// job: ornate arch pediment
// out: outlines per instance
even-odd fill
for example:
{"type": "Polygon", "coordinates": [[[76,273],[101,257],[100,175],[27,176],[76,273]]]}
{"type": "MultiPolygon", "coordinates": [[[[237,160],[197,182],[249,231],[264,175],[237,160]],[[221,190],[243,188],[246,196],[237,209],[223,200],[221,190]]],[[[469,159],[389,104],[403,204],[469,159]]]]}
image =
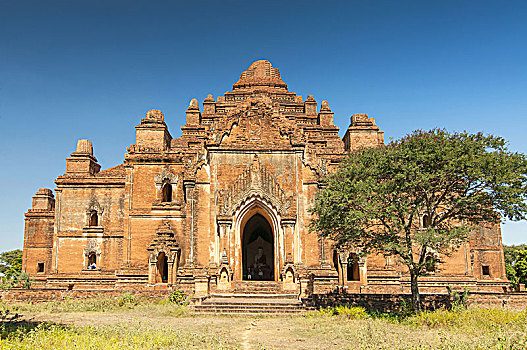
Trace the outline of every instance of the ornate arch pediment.
{"type": "Polygon", "coordinates": [[[87,258],[90,254],[95,253],[97,257],[100,257],[101,253],[101,250],[97,243],[95,239],[89,239],[86,247],[84,250],[84,254],[87,258]]]}
{"type": "Polygon", "coordinates": [[[173,262],[177,259],[179,254],[181,250],[177,241],[174,235],[174,231],[169,222],[164,220],[158,227],[156,231],[156,236],[151,242],[147,249],[149,253],[149,260],[151,263],[157,261],[158,255],[162,252],[166,255],[169,263],[173,262]]]}
{"type": "Polygon", "coordinates": [[[161,172],[160,173],[155,175],[154,177],[154,181],[159,185],[165,181],[165,180],[169,180],[167,181],[172,184],[177,184],[179,177],[178,175],[173,174],[170,170],[166,168],[162,168],[161,172]]]}
{"type": "Polygon", "coordinates": [[[256,196],[263,198],[268,202],[283,216],[294,216],[292,212],[294,210],[293,201],[293,197],[288,195],[281,187],[275,176],[264,167],[260,163],[257,155],[255,155],[252,165],[245,169],[241,175],[226,189],[217,191],[216,196],[216,204],[219,210],[219,216],[232,216],[237,209],[249,198],[256,196]]]}
{"type": "Polygon", "coordinates": [[[98,201],[93,193],[92,192],[88,205],[86,209],[86,213],[88,214],[92,211],[94,210],[99,214],[97,215],[101,215],[103,211],[103,208],[98,201]]]}

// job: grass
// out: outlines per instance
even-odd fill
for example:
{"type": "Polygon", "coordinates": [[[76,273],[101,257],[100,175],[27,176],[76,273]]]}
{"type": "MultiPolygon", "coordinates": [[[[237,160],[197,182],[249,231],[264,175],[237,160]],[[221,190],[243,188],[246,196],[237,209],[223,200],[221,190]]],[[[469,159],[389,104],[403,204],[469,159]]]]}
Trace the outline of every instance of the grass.
{"type": "Polygon", "coordinates": [[[321,349],[527,349],[527,313],[499,309],[439,310],[408,316],[369,313],[361,307],[338,307],[295,316],[228,316],[195,314],[186,306],[164,300],[134,299],[126,296],[122,298],[69,299],[59,302],[32,304],[17,303],[18,312],[23,313],[25,321],[2,326],[0,349],[112,349],[117,348],[130,349],[321,349]]]}
{"type": "Polygon", "coordinates": [[[306,314],[306,317],[326,317],[339,316],[343,318],[354,319],[367,319],[371,317],[368,313],[366,309],[362,307],[360,307],[336,306],[338,307],[322,309],[306,314]]]}
{"type": "Polygon", "coordinates": [[[423,312],[418,315],[412,316],[407,320],[412,324],[426,326],[432,328],[457,328],[462,329],[466,332],[473,331],[477,333],[483,330],[489,331],[514,327],[525,327],[527,324],[527,311],[515,312],[510,310],[498,309],[489,309],[477,308],[464,310],[452,311],[441,309],[433,311],[423,312]]]}
{"type": "Polygon", "coordinates": [[[167,300],[161,299],[137,298],[129,294],[124,294],[117,297],[104,296],[92,298],[80,299],[74,299],[70,298],[60,301],[33,303],[15,303],[12,305],[16,306],[21,313],[29,313],[33,314],[38,313],[43,314],[52,313],[68,313],[91,312],[109,312],[113,313],[124,312],[131,310],[159,313],[166,316],[183,316],[189,314],[189,308],[184,305],[167,300]]]}
{"type": "Polygon", "coordinates": [[[232,344],[216,336],[211,337],[194,333],[187,333],[170,327],[163,329],[142,326],[138,324],[133,326],[127,325],[114,325],[75,327],[66,327],[58,325],[51,325],[41,324],[26,332],[18,330],[12,333],[4,339],[0,340],[0,349],[65,349],[98,349],[102,350],[119,349],[224,349],[236,348],[232,344]]]}

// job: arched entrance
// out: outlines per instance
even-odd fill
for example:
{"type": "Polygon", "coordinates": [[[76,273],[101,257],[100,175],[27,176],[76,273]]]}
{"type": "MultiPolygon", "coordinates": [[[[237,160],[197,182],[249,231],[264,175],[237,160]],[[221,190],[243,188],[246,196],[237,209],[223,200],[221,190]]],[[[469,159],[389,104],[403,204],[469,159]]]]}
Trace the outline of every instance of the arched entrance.
{"type": "Polygon", "coordinates": [[[360,272],[359,267],[358,258],[357,254],[353,253],[349,253],[351,254],[348,256],[347,265],[347,280],[350,281],[360,281],[360,272]]]}
{"type": "Polygon", "coordinates": [[[274,272],[274,237],[272,227],[263,215],[256,213],[245,224],[242,237],[242,267],[244,280],[265,280],[270,281],[275,279],[274,272]]]}
{"type": "Polygon", "coordinates": [[[158,274],[156,279],[158,283],[167,283],[168,281],[168,261],[167,257],[164,252],[160,252],[158,256],[157,263],[157,268],[158,274]]]}

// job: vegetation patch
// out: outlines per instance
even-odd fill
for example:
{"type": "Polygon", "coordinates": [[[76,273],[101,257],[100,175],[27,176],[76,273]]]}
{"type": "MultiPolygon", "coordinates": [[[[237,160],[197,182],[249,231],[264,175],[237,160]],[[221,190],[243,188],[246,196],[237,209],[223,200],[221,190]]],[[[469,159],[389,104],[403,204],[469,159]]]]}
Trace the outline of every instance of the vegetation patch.
{"type": "Polygon", "coordinates": [[[64,300],[60,308],[72,307],[68,312],[50,312],[41,304],[17,304],[15,308],[10,304],[4,304],[7,317],[2,324],[0,349],[166,349],[236,349],[245,346],[256,349],[516,349],[527,349],[527,311],[518,312],[499,309],[467,309],[439,310],[421,313],[417,315],[371,313],[361,307],[342,306],[325,309],[304,315],[286,316],[225,316],[194,314],[189,307],[172,302],[168,299],[153,301],[141,298],[134,300],[125,295],[112,299],[78,300],[64,300]],[[90,302],[90,308],[97,311],[72,311],[72,309],[81,310],[83,302],[90,302]],[[118,304],[123,300],[127,301],[122,307],[118,304]],[[9,320],[17,313],[22,315],[9,320]]]}
{"type": "Polygon", "coordinates": [[[185,303],[179,304],[171,301],[170,298],[164,299],[152,299],[144,297],[137,297],[129,293],[125,293],[119,296],[102,296],[90,298],[71,298],[67,297],[60,301],[56,301],[35,303],[20,303],[12,304],[17,306],[20,312],[27,313],[59,314],[64,313],[99,312],[124,312],[132,309],[140,311],[142,310],[152,314],[159,314],[176,317],[189,315],[189,309],[185,303]]]}
{"type": "Polygon", "coordinates": [[[58,350],[65,349],[98,349],[102,350],[109,349],[170,349],[226,349],[235,347],[226,340],[216,336],[208,336],[184,332],[170,327],[159,329],[137,325],[132,327],[120,325],[76,327],[68,327],[57,325],[50,325],[42,324],[28,331],[20,330],[11,333],[0,341],[0,349],[41,349],[45,348],[58,350]]]}
{"type": "Polygon", "coordinates": [[[171,293],[168,298],[168,301],[172,303],[177,305],[181,305],[185,306],[189,304],[190,300],[189,296],[184,292],[182,291],[176,290],[171,293]]]}
{"type": "Polygon", "coordinates": [[[516,312],[511,310],[475,308],[476,309],[456,310],[451,311],[443,309],[432,311],[425,311],[408,318],[409,323],[417,325],[422,325],[433,328],[446,327],[457,329],[462,329],[466,331],[473,331],[477,332],[495,330],[499,328],[502,329],[508,327],[527,327],[527,311],[516,312]]]}
{"type": "Polygon", "coordinates": [[[307,312],[306,317],[322,317],[339,316],[343,318],[352,319],[365,319],[370,318],[370,316],[365,308],[361,307],[343,306],[335,306],[337,307],[321,309],[314,312],[308,313],[307,312]]]}

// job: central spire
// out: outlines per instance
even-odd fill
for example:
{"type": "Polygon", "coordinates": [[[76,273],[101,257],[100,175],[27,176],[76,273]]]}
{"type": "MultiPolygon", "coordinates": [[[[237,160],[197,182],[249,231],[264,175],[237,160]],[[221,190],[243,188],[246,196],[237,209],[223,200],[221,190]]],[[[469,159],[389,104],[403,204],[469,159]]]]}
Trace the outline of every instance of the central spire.
{"type": "Polygon", "coordinates": [[[262,87],[283,89],[287,90],[287,86],[281,78],[279,70],[277,68],[273,68],[272,64],[266,60],[258,60],[251,64],[251,65],[246,71],[242,72],[240,78],[233,86],[233,90],[242,89],[248,89],[254,87],[262,87]]]}

